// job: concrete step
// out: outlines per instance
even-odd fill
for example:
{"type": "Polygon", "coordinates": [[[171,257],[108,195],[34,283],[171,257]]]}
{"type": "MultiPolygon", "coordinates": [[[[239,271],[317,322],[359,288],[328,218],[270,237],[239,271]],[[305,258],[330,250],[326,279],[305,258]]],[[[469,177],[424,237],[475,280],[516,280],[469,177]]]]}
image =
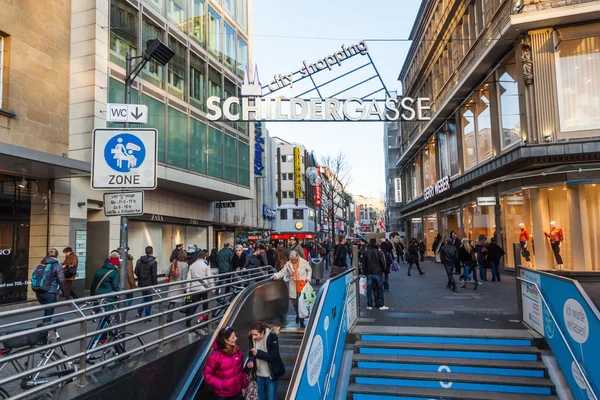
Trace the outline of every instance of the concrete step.
{"type": "Polygon", "coordinates": [[[428,343],[402,342],[393,342],[357,341],[354,346],[359,349],[366,348],[393,349],[433,350],[457,351],[474,352],[499,353],[539,354],[541,350],[532,346],[507,346],[487,345],[465,344],[428,343]]]}
{"type": "Polygon", "coordinates": [[[538,333],[532,330],[520,329],[478,329],[456,328],[421,327],[399,326],[393,326],[371,325],[366,324],[362,325],[356,325],[350,330],[349,334],[358,335],[375,335],[398,336],[413,336],[436,337],[451,337],[474,338],[509,339],[520,339],[533,340],[542,338],[538,333]]]}
{"type": "Polygon", "coordinates": [[[519,386],[527,386],[545,388],[552,388],[553,384],[551,380],[547,378],[526,377],[518,376],[508,376],[469,374],[446,372],[432,372],[371,369],[357,368],[351,369],[351,377],[355,379],[358,377],[391,379],[415,381],[413,380],[456,383],[461,382],[496,385],[519,386]]]}
{"type": "Polygon", "coordinates": [[[464,358],[436,357],[430,357],[408,356],[360,354],[355,353],[353,357],[353,364],[360,362],[368,362],[418,364],[445,365],[467,366],[497,368],[508,368],[523,369],[546,370],[545,364],[540,361],[501,360],[474,359],[464,358]]]}
{"type": "Polygon", "coordinates": [[[386,335],[379,335],[363,334],[359,336],[359,340],[365,341],[392,342],[404,342],[427,343],[454,344],[463,344],[474,345],[472,344],[485,345],[512,346],[532,346],[532,339],[517,339],[495,338],[461,337],[429,336],[397,335],[399,336],[386,335]]]}
{"type": "Polygon", "coordinates": [[[445,389],[438,389],[411,387],[400,387],[384,385],[362,385],[351,383],[348,388],[348,399],[357,400],[365,400],[380,399],[384,400],[389,397],[391,399],[416,398],[436,399],[476,400],[558,400],[558,396],[534,395],[530,395],[506,393],[478,391],[445,389]]]}

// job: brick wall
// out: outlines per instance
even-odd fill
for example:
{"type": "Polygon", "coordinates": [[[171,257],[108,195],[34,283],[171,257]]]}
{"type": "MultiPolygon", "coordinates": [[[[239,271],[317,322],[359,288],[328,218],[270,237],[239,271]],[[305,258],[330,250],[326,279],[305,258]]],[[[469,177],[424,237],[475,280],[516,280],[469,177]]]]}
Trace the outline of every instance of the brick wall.
{"type": "Polygon", "coordinates": [[[68,152],[69,73],[70,35],[70,0],[0,0],[0,30],[5,36],[6,45],[3,98],[2,108],[15,113],[16,117],[10,118],[0,115],[0,141],[45,152],[61,155],[68,152]]]}

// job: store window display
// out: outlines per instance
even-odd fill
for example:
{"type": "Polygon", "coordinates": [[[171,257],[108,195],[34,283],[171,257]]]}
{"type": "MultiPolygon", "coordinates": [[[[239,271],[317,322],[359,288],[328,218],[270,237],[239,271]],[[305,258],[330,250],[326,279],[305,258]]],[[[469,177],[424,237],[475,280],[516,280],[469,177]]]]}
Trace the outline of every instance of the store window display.
{"type": "Polygon", "coordinates": [[[524,222],[519,224],[520,229],[519,242],[520,243],[521,255],[525,258],[527,263],[526,267],[531,268],[532,266],[530,254],[528,247],[530,236],[529,232],[526,228],[524,222]]]}
{"type": "MultiPolygon", "coordinates": [[[[524,192],[512,193],[501,197],[501,211],[503,230],[503,237],[504,249],[507,253],[504,260],[505,266],[511,268],[515,268],[515,257],[517,265],[524,266],[534,269],[536,268],[534,235],[530,204],[529,191],[522,191],[524,192]]],[[[543,237],[541,231],[539,237],[543,237]]]]}
{"type": "Polygon", "coordinates": [[[433,214],[424,218],[425,226],[425,234],[426,256],[435,257],[435,253],[432,250],[432,246],[438,233],[438,222],[437,215],[433,214]]]}
{"type": "Polygon", "coordinates": [[[475,241],[481,234],[488,240],[493,236],[495,236],[495,213],[494,206],[478,206],[476,202],[470,205],[463,207],[463,224],[466,237],[473,241],[475,241]]]}
{"type": "Polygon", "coordinates": [[[558,227],[555,221],[551,221],[550,224],[551,229],[549,233],[544,231],[544,235],[549,238],[553,254],[556,262],[558,266],[558,270],[564,270],[563,260],[560,254],[560,250],[564,239],[564,236],[562,228],[558,227]]]}

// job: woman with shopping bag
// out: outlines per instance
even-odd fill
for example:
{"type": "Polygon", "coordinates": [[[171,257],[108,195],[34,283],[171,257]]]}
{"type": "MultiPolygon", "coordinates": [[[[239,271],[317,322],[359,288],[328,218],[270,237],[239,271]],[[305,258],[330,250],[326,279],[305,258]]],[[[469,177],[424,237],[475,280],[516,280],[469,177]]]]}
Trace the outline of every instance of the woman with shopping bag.
{"type": "Polygon", "coordinates": [[[312,270],[308,262],[300,257],[295,251],[291,251],[289,255],[289,260],[280,271],[272,276],[272,280],[282,279],[285,275],[289,276],[288,288],[291,301],[297,316],[296,321],[304,329],[304,318],[301,318],[298,309],[298,300],[304,288],[312,278],[312,270]]]}

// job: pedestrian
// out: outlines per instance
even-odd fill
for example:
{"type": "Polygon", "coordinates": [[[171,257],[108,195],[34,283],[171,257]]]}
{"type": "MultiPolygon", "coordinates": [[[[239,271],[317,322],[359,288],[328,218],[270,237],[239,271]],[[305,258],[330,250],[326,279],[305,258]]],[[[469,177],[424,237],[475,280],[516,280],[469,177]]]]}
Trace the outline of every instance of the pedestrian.
{"type": "Polygon", "coordinates": [[[480,278],[481,281],[487,281],[487,275],[486,268],[489,267],[489,261],[487,258],[488,249],[487,248],[487,241],[485,236],[481,234],[476,241],[475,250],[477,260],[477,264],[479,268],[480,278]]]}
{"type": "MultiPolygon", "coordinates": [[[[90,296],[101,295],[111,293],[115,293],[119,291],[119,275],[120,255],[116,250],[110,253],[108,260],[107,258],[104,263],[95,273],[90,288],[90,296]]],[[[107,302],[113,303],[117,301],[116,295],[115,297],[106,298],[107,302]]],[[[111,311],[114,307],[112,305],[103,307],[105,311],[111,311]]]]}
{"type": "Polygon", "coordinates": [[[340,274],[344,272],[348,265],[347,260],[348,256],[347,255],[348,251],[346,245],[346,237],[342,235],[338,237],[338,243],[334,249],[333,261],[333,265],[332,269],[330,273],[330,278],[340,274]]]}
{"type": "Polygon", "coordinates": [[[328,269],[328,263],[327,250],[325,245],[323,242],[319,244],[318,251],[319,255],[322,259],[323,260],[325,269],[328,269]]]}
{"type": "Polygon", "coordinates": [[[422,239],[421,239],[418,246],[419,248],[420,261],[424,261],[425,260],[426,246],[426,245],[422,239]]]}
{"type": "Polygon", "coordinates": [[[437,263],[441,263],[441,259],[439,255],[439,251],[443,243],[442,236],[438,233],[436,236],[432,246],[432,251],[434,254],[434,261],[437,263]]]}
{"type": "Polygon", "coordinates": [[[217,257],[218,253],[217,249],[215,248],[214,247],[211,251],[210,255],[207,260],[209,263],[210,267],[214,269],[218,269],[217,257]]]}
{"type": "Polygon", "coordinates": [[[289,239],[289,246],[288,250],[289,252],[294,251],[302,258],[306,260],[307,258],[305,255],[303,247],[299,244],[296,236],[292,235],[289,239]]]}
{"type": "Polygon", "coordinates": [[[284,242],[279,242],[278,246],[277,247],[277,257],[279,260],[277,265],[276,268],[277,271],[280,271],[283,267],[289,260],[289,254],[283,243],[284,242]]]}
{"type": "MultiPolygon", "coordinates": [[[[166,274],[170,279],[170,283],[185,281],[189,279],[189,272],[188,257],[187,253],[183,251],[179,251],[175,260],[170,264],[169,269],[166,274]]],[[[168,310],[172,310],[176,307],[181,306],[184,301],[185,297],[184,295],[186,291],[187,285],[183,283],[180,283],[175,285],[170,286],[168,295],[171,300],[169,301],[168,310]]],[[[167,314],[167,324],[173,321],[173,313],[172,311],[167,314]]]]}
{"type": "Polygon", "coordinates": [[[407,253],[406,260],[409,265],[407,273],[408,276],[411,276],[410,271],[412,270],[413,264],[415,264],[421,276],[425,273],[420,269],[419,258],[419,244],[416,238],[412,238],[410,244],[409,244],[407,253]]]}
{"type": "MultiPolygon", "coordinates": [[[[41,305],[56,303],[59,287],[65,297],[69,292],[62,266],[58,258],[58,250],[55,248],[50,248],[46,256],[42,259],[40,264],[33,270],[31,281],[31,288],[36,294],[37,299],[41,305]]],[[[51,316],[54,314],[55,308],[49,308],[44,310],[44,317],[43,322],[48,324],[52,320],[51,316]]]]}
{"type": "Polygon", "coordinates": [[[384,238],[381,238],[380,252],[381,250],[385,256],[386,264],[384,271],[384,291],[389,293],[389,274],[391,270],[391,266],[394,258],[393,255],[393,247],[391,243],[384,238]]]}
{"type": "MultiPolygon", "coordinates": [[[[135,289],[136,286],[133,263],[134,258],[129,251],[129,247],[127,247],[127,264],[126,262],[127,267],[126,272],[127,270],[126,290],[135,289]]],[[[129,293],[125,296],[127,300],[125,303],[125,307],[130,307],[133,303],[133,299],[134,293],[129,293]]],[[[120,258],[122,257],[122,253],[121,248],[117,249],[120,258]]],[[[126,318],[127,311],[124,311],[125,317],[126,318]]]]}
{"type": "MultiPolygon", "coordinates": [[[[230,247],[230,243],[226,242],[223,248],[218,252],[216,257],[218,270],[218,274],[224,274],[233,271],[233,266],[232,262],[234,253],[230,247]]],[[[226,285],[231,281],[231,276],[227,276],[223,277],[219,277],[218,286],[226,285]]],[[[221,293],[230,293],[230,286],[226,286],[221,293]]]]}
{"type": "Polygon", "coordinates": [[[80,297],[75,293],[72,287],[74,281],[76,277],[78,264],[78,258],[71,247],[67,247],[63,249],[63,254],[65,254],[65,258],[62,266],[65,279],[67,284],[68,292],[63,294],[66,301],[70,298],[76,299],[80,297]]]}
{"type": "Polygon", "coordinates": [[[244,367],[244,356],[240,348],[236,345],[237,339],[234,329],[230,327],[220,329],[213,345],[213,351],[208,360],[203,372],[206,383],[212,387],[216,395],[218,400],[242,400],[242,389],[248,386],[247,376],[244,367]]]}
{"type": "MultiPolygon", "coordinates": [[[[157,269],[158,267],[156,259],[153,255],[153,247],[148,245],[145,249],[145,255],[143,256],[137,261],[135,269],[135,274],[138,278],[138,287],[142,288],[157,285],[157,269]]],[[[144,312],[146,317],[150,316],[152,305],[148,305],[144,306],[144,304],[152,301],[153,297],[152,293],[150,289],[144,289],[142,292],[143,298],[140,306],[137,311],[136,318],[141,318],[144,312]]],[[[147,323],[151,322],[151,318],[144,321],[147,323]]]]}
{"type": "Polygon", "coordinates": [[[286,274],[289,278],[288,285],[289,296],[292,302],[293,307],[296,313],[296,323],[300,323],[300,327],[304,329],[304,318],[300,318],[298,311],[298,300],[304,287],[312,278],[312,271],[308,262],[300,257],[300,255],[295,251],[291,251],[289,255],[289,260],[280,271],[273,275],[271,279],[275,280],[282,279],[286,274]]]}
{"type": "Polygon", "coordinates": [[[488,247],[487,258],[488,258],[491,269],[492,278],[492,282],[498,281],[499,282],[501,281],[499,269],[501,259],[505,254],[504,250],[497,244],[497,240],[494,236],[489,243],[488,247]]]}
{"type": "Polygon", "coordinates": [[[474,249],[470,245],[468,238],[463,238],[458,253],[459,260],[463,267],[463,272],[461,285],[463,289],[466,287],[468,282],[470,282],[474,285],[474,289],[477,290],[479,283],[477,280],[477,274],[474,249]],[[470,273],[473,273],[473,277],[470,276],[470,273]]]}
{"type": "MultiPolygon", "coordinates": [[[[450,238],[452,238],[452,243],[454,247],[458,250],[462,244],[461,240],[459,239],[457,234],[453,231],[451,231],[450,238]]],[[[457,263],[455,267],[454,274],[460,275],[461,273],[461,265],[460,261],[457,261],[457,263]]]]}
{"type": "MultiPolygon", "coordinates": [[[[186,283],[186,291],[191,294],[191,301],[194,305],[185,309],[185,314],[188,317],[196,313],[198,307],[197,303],[208,299],[208,291],[213,285],[212,273],[211,268],[207,260],[207,251],[202,251],[199,253],[188,254],[189,274],[189,279],[193,281],[186,283]]],[[[208,315],[202,314],[196,322],[201,323],[208,320],[208,315]]],[[[191,328],[192,319],[187,317],[186,321],[186,326],[191,328]]],[[[205,301],[202,306],[205,312],[208,308],[208,302],[205,301]]]]}
{"type": "Polygon", "coordinates": [[[453,276],[453,271],[455,268],[457,262],[459,262],[458,252],[456,248],[453,244],[455,240],[451,237],[446,239],[446,243],[440,250],[440,256],[448,277],[448,282],[447,287],[456,293],[456,283],[453,276]]]}
{"type": "Polygon", "coordinates": [[[369,247],[363,254],[363,270],[367,277],[367,309],[371,311],[373,303],[373,283],[376,283],[377,287],[377,301],[380,310],[387,310],[384,301],[384,290],[383,277],[387,262],[384,253],[377,248],[377,240],[373,237],[369,242],[369,247]]]}
{"type": "Polygon", "coordinates": [[[267,248],[266,253],[268,265],[272,266],[274,269],[276,266],[276,260],[275,258],[276,252],[272,245],[268,245],[267,248]]]}
{"type": "Polygon", "coordinates": [[[266,248],[264,244],[261,244],[257,246],[258,252],[259,250],[259,255],[258,255],[260,262],[261,260],[261,265],[259,266],[268,266],[269,264],[267,255],[266,250],[266,248]]]}
{"type": "Polygon", "coordinates": [[[255,370],[258,389],[258,396],[259,400],[277,400],[277,387],[280,379],[285,373],[285,367],[279,352],[278,336],[280,328],[257,321],[250,326],[249,338],[250,360],[246,367],[255,370]]]}
{"type": "Polygon", "coordinates": [[[234,251],[234,255],[232,259],[232,267],[234,271],[240,271],[245,268],[245,264],[247,258],[243,250],[243,246],[239,244],[235,246],[234,251]]]}
{"type": "Polygon", "coordinates": [[[177,244],[175,248],[172,252],[169,260],[170,262],[171,263],[177,259],[177,255],[181,252],[183,251],[183,244],[177,244]]]}
{"type": "Polygon", "coordinates": [[[246,258],[246,261],[243,267],[243,269],[248,269],[257,268],[263,266],[265,262],[262,258],[261,253],[260,247],[256,247],[253,252],[250,256],[246,258]]]}

